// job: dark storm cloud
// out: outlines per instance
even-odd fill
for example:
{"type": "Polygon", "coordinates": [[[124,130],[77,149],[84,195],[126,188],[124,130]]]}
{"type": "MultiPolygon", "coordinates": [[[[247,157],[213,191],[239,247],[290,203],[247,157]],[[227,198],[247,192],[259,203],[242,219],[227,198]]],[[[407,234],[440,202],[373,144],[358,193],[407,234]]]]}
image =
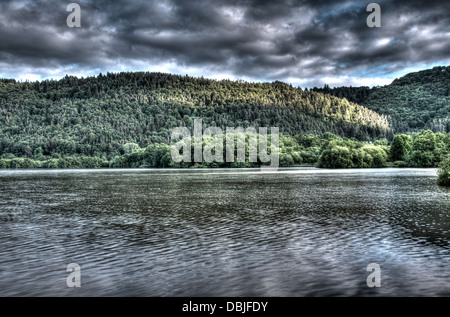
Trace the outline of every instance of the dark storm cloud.
{"type": "Polygon", "coordinates": [[[90,0],[78,1],[81,7],[81,28],[68,28],[66,24],[68,2],[53,0],[43,1],[0,1],[0,76],[22,78],[29,76],[43,78],[63,76],[67,73],[78,75],[95,75],[99,72],[136,70],[165,71],[199,76],[243,78],[250,80],[281,80],[304,86],[322,85],[326,83],[333,85],[369,85],[387,83],[394,75],[407,70],[450,61],[450,2],[413,0],[409,1],[388,0],[378,1],[382,11],[382,28],[368,28],[366,7],[371,1],[347,1],[305,0],[264,1],[250,0],[209,1],[203,0],[180,1],[158,0],[118,1],[90,0]]]}

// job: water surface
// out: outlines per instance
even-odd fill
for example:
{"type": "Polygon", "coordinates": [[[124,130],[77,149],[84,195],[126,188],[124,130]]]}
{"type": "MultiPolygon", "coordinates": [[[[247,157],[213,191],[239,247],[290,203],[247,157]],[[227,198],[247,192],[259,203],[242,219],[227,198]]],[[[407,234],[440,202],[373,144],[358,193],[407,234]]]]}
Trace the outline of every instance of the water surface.
{"type": "Polygon", "coordinates": [[[178,170],[174,169],[74,170],[0,170],[0,296],[450,296],[450,189],[436,186],[436,171],[432,169],[384,169],[326,170],[311,168],[291,168],[262,174],[258,169],[178,170]],[[81,288],[69,288],[66,283],[68,263],[78,263],[81,267],[81,288]],[[381,268],[381,288],[369,288],[366,283],[368,263],[378,263],[381,268]]]}

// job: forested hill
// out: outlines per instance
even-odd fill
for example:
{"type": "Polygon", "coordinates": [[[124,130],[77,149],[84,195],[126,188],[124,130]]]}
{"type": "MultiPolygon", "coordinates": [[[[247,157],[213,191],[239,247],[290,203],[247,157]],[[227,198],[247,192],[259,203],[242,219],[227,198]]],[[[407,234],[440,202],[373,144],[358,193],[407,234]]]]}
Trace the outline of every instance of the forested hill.
{"type": "Polygon", "coordinates": [[[314,88],[313,90],[342,98],[346,98],[350,101],[355,102],[379,113],[387,115],[392,118],[392,126],[396,132],[409,132],[418,131],[424,129],[430,129],[436,132],[450,132],[450,66],[445,67],[437,67],[427,70],[411,73],[393,81],[390,85],[379,87],[341,87],[330,89],[327,85],[323,88],[314,88]]]}
{"type": "Polygon", "coordinates": [[[292,135],[308,133],[317,134],[328,132],[343,136],[366,140],[392,136],[387,117],[344,99],[312,91],[305,91],[280,82],[268,83],[253,83],[225,80],[220,81],[159,73],[128,72],[116,74],[109,73],[95,77],[79,78],[67,76],[60,80],[22,83],[6,79],[0,80],[0,155],[8,153],[18,157],[31,157],[40,151],[44,155],[74,155],[99,156],[109,159],[119,154],[124,144],[132,142],[143,148],[153,143],[169,143],[172,129],[179,126],[186,126],[192,130],[194,118],[202,118],[204,126],[235,127],[279,127],[282,133],[292,135]]]}

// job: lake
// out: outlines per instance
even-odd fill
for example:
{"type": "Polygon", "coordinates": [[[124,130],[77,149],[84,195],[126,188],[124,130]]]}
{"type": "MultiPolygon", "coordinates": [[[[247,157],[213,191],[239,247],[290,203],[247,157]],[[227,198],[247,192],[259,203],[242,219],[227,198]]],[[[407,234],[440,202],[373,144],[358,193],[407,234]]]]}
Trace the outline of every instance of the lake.
{"type": "Polygon", "coordinates": [[[436,186],[436,169],[370,169],[330,170],[311,168],[281,168],[276,172],[262,172],[257,169],[115,169],[85,170],[0,170],[0,296],[319,296],[450,296],[450,188],[436,186]],[[75,262],[81,267],[79,288],[67,286],[67,266],[75,262]],[[366,268],[372,262],[380,265],[380,287],[368,287],[366,280],[370,273],[366,268]]]}

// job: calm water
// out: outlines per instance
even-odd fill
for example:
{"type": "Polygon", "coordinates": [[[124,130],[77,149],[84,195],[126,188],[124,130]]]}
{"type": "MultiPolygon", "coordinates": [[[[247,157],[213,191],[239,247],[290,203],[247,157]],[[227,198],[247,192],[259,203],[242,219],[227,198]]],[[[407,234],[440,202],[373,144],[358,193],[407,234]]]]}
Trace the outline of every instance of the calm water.
{"type": "Polygon", "coordinates": [[[450,296],[450,190],[436,185],[436,170],[430,169],[322,170],[311,168],[298,168],[263,174],[256,170],[0,170],[0,296],[450,296]],[[69,288],[66,283],[68,263],[78,263],[81,267],[81,288],[69,288]],[[366,283],[368,263],[378,263],[381,268],[381,288],[369,288],[366,283]]]}

